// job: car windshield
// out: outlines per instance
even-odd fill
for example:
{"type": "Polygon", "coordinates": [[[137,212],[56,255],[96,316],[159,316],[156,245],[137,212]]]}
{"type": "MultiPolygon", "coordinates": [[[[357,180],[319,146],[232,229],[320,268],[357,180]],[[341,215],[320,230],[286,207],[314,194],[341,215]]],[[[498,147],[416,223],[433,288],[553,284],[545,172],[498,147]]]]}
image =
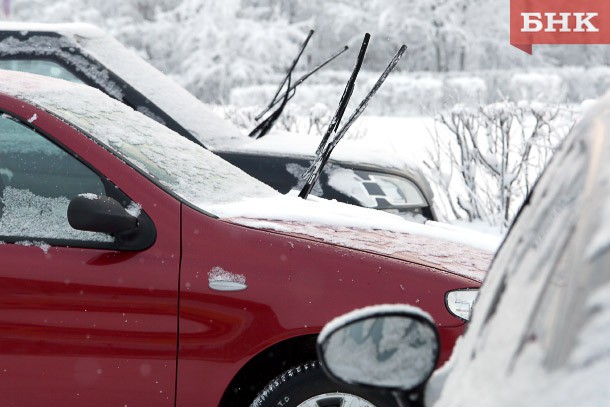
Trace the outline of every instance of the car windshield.
{"type": "Polygon", "coordinates": [[[70,123],[145,174],[154,181],[186,202],[208,212],[212,205],[235,202],[248,198],[271,197],[279,195],[276,191],[223,160],[217,156],[174,132],[93,88],[33,75],[16,74],[8,71],[0,71],[0,90],[39,106],[70,123]]]}

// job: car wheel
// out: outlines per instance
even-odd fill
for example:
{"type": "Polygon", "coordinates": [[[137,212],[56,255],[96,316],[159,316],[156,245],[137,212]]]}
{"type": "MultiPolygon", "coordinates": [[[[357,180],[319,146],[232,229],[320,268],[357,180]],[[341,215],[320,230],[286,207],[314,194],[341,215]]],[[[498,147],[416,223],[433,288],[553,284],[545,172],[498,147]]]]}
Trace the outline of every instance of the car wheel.
{"type": "Polygon", "coordinates": [[[380,393],[343,385],[336,383],[327,377],[321,368],[319,361],[302,364],[283,373],[271,381],[259,394],[250,407],[393,407],[398,405],[390,394],[385,395],[380,393]]]}

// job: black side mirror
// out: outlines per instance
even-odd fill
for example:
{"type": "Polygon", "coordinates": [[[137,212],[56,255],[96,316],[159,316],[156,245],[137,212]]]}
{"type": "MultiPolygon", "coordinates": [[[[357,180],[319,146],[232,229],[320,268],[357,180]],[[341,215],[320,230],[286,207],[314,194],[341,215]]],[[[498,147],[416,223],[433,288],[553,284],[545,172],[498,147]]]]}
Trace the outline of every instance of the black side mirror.
{"type": "Polygon", "coordinates": [[[354,311],[336,319],[325,326],[318,339],[317,350],[325,372],[334,380],[351,385],[392,392],[401,405],[423,406],[423,390],[438,362],[440,345],[438,332],[432,318],[418,308],[405,305],[381,305],[354,311]]]}
{"type": "Polygon", "coordinates": [[[71,227],[78,230],[97,232],[115,235],[131,231],[137,228],[138,223],[138,219],[127,212],[119,202],[110,197],[91,194],[85,194],[77,196],[70,201],[67,212],[68,221],[71,227]]]}

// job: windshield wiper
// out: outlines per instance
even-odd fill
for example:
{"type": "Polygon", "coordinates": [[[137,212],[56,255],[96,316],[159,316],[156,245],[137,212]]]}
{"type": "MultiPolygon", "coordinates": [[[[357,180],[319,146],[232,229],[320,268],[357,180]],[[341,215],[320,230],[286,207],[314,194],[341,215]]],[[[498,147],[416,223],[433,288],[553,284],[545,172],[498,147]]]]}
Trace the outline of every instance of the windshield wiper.
{"type": "Polygon", "coordinates": [[[275,106],[281,102],[280,106],[270,114],[251,131],[248,136],[257,139],[263,137],[273,126],[283,111],[286,104],[296,93],[296,87],[302,83],[319,70],[345,52],[349,48],[345,46],[334,54],[305,74],[298,79],[291,86],[290,82],[291,76],[314,31],[310,30],[309,34],[303,43],[296,58],[291,65],[268,106],[254,118],[258,121],[275,106]],[[285,86],[286,89],[283,96],[280,96],[281,91],[285,86]]]}
{"type": "Polygon", "coordinates": [[[351,126],[366,108],[371,99],[375,94],[388,76],[393,70],[407,49],[406,45],[402,45],[390,62],[373,87],[357,107],[348,119],[346,124],[339,130],[336,130],[350,98],[358,72],[364,56],[370,35],[366,33],[356,65],[340,101],[339,106],[318,148],[314,161],[310,167],[303,175],[306,180],[305,184],[299,194],[299,197],[306,199],[318,179],[323,168],[330,156],[333,150],[346,133],[351,126]],[[333,132],[335,133],[334,137],[329,141],[330,137],[333,132]]]}

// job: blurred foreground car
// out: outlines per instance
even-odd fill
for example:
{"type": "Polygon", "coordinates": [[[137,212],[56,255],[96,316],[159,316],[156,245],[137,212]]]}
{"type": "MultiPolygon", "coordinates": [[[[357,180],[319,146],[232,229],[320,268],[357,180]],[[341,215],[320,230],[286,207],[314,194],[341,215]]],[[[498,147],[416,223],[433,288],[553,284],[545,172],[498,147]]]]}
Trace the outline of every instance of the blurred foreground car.
{"type": "MultiPolygon", "coordinates": [[[[607,376],[610,366],[610,96],[609,94],[577,125],[547,168],[520,213],[495,259],[482,288],[467,332],[456,347],[450,362],[433,376],[427,386],[426,406],[607,406],[610,395],[607,376]]],[[[320,336],[319,349],[331,376],[358,386],[393,392],[408,405],[422,405],[425,382],[434,367],[439,348],[432,317],[411,306],[378,306],[355,312],[330,323],[320,336]]]]}
{"type": "MultiPolygon", "coordinates": [[[[491,256],[490,252],[455,242],[468,240],[467,234],[406,221],[394,215],[316,198],[305,200],[281,194],[192,142],[91,87],[36,75],[0,70],[0,352],[0,392],[3,406],[38,406],[43,405],[246,406],[266,387],[257,404],[265,406],[313,398],[323,403],[337,400],[337,389],[345,400],[359,396],[382,402],[385,398],[333,384],[319,370],[315,352],[315,339],[324,323],[349,310],[386,300],[417,303],[433,315],[439,326],[444,361],[461,333],[491,256]],[[299,385],[290,389],[275,387],[275,376],[301,371],[299,385]]],[[[473,235],[472,245],[486,246],[473,235]]]]}
{"type": "MultiPolygon", "coordinates": [[[[219,118],[187,91],[98,28],[84,24],[41,24],[0,22],[0,68],[34,73],[87,84],[96,88],[163,124],[185,137],[207,148],[239,168],[282,193],[302,187],[301,175],[312,163],[317,142],[308,144],[306,137],[292,137],[288,134],[272,134],[260,140],[249,139],[230,123],[219,118]]],[[[323,172],[312,194],[324,198],[399,214],[418,221],[438,220],[433,204],[433,192],[427,181],[419,171],[379,155],[342,143],[323,172]]]]}

